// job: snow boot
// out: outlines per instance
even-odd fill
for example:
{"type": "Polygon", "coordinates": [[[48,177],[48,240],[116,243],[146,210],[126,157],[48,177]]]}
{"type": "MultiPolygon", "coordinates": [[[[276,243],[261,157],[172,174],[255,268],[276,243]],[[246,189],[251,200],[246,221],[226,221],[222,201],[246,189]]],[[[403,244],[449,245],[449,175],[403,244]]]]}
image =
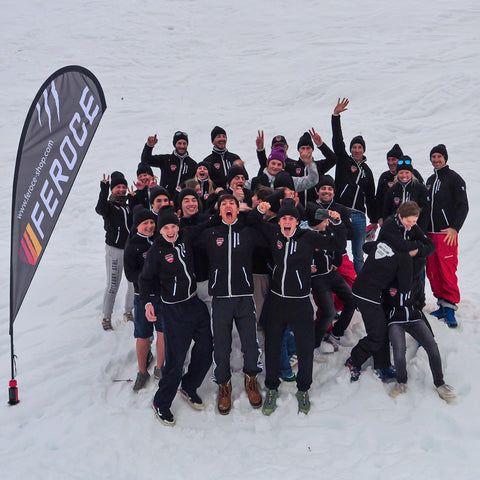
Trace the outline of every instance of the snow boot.
{"type": "Polygon", "coordinates": [[[382,382],[387,383],[391,382],[392,381],[396,378],[397,374],[396,370],[394,366],[390,366],[387,368],[379,369],[375,369],[374,371],[376,375],[382,382]]]}
{"type": "Polygon", "coordinates": [[[129,321],[134,322],[134,317],[133,312],[126,312],[125,314],[124,312],[123,318],[124,322],[128,322],[129,321]]]}
{"type": "Polygon", "coordinates": [[[298,403],[298,413],[302,413],[306,415],[310,410],[311,407],[309,397],[308,391],[297,391],[296,396],[298,403]]]}
{"type": "Polygon", "coordinates": [[[231,382],[230,379],[227,383],[219,385],[218,406],[219,413],[223,415],[227,415],[231,409],[231,397],[232,389],[231,382]]]}
{"type": "Polygon", "coordinates": [[[274,389],[269,389],[267,392],[263,406],[262,411],[264,415],[268,416],[272,414],[275,410],[277,406],[276,401],[278,397],[278,391],[274,389]]]}
{"type": "Polygon", "coordinates": [[[453,328],[457,328],[458,324],[455,317],[455,312],[453,308],[447,307],[443,307],[444,311],[444,320],[448,327],[453,328]]]}
{"type": "Polygon", "coordinates": [[[434,316],[439,319],[443,319],[445,316],[445,314],[444,307],[440,305],[438,309],[434,311],[430,312],[430,315],[434,316]]]}
{"type": "Polygon", "coordinates": [[[407,384],[405,383],[399,383],[397,382],[392,388],[389,393],[389,395],[391,398],[395,398],[399,395],[405,393],[407,389],[407,384]]]}
{"type": "Polygon", "coordinates": [[[150,376],[148,372],[143,373],[138,371],[137,375],[136,380],[133,387],[133,391],[137,394],[139,390],[145,388],[147,382],[150,376]]]}
{"type": "Polygon", "coordinates": [[[105,331],[109,331],[113,330],[112,324],[110,318],[103,318],[102,322],[102,326],[105,331]]]}
{"type": "Polygon", "coordinates": [[[448,403],[452,402],[456,397],[454,390],[450,385],[444,384],[436,388],[438,395],[444,400],[448,403]]]}
{"type": "Polygon", "coordinates": [[[256,409],[262,407],[262,398],[260,392],[259,394],[257,376],[250,376],[245,373],[245,389],[247,393],[249,401],[252,407],[256,409]]]}
{"type": "Polygon", "coordinates": [[[171,409],[161,410],[153,404],[152,403],[152,407],[155,413],[157,419],[164,424],[164,425],[173,427],[174,426],[176,422],[175,418],[170,410],[171,409]]]}
{"type": "Polygon", "coordinates": [[[349,381],[354,382],[358,381],[359,377],[361,373],[361,369],[356,367],[353,365],[351,357],[349,357],[346,361],[344,365],[349,369],[351,377],[349,381]]]}

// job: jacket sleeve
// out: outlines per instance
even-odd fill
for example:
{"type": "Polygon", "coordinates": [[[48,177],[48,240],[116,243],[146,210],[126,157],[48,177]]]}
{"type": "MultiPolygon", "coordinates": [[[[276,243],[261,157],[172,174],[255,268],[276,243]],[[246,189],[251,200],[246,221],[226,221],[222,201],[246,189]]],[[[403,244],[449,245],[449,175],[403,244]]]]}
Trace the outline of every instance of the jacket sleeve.
{"type": "Polygon", "coordinates": [[[141,161],[151,166],[162,168],[169,159],[171,154],[152,155],[153,148],[145,144],[141,156],[141,161]]]}
{"type": "Polygon", "coordinates": [[[143,265],[138,262],[138,253],[136,249],[128,240],[124,250],[124,270],[126,278],[129,282],[138,283],[138,278],[141,271],[143,265]]]}
{"type": "Polygon", "coordinates": [[[101,181],[100,184],[100,191],[98,201],[95,209],[96,213],[104,217],[108,216],[110,212],[110,207],[108,201],[108,196],[110,185],[110,183],[101,181]]]}
{"type": "Polygon", "coordinates": [[[295,192],[301,192],[308,189],[314,187],[318,183],[319,177],[317,167],[313,161],[311,164],[306,165],[305,169],[306,175],[302,177],[292,177],[295,187],[295,192]]]}
{"type": "Polygon", "coordinates": [[[326,159],[315,162],[317,166],[318,174],[323,175],[336,165],[337,159],[336,155],[328,146],[324,141],[319,148],[326,159]]]}
{"type": "Polygon", "coordinates": [[[455,215],[451,227],[455,229],[458,233],[462,227],[468,213],[469,209],[468,200],[466,192],[466,185],[463,179],[458,175],[456,175],[451,198],[453,199],[455,204],[454,209],[455,215]]]}
{"type": "Polygon", "coordinates": [[[157,276],[156,261],[156,257],[154,249],[150,249],[147,254],[142,270],[138,277],[138,282],[140,295],[140,299],[145,303],[151,302],[150,301],[151,294],[155,293],[154,284],[157,276]]]}
{"type": "Polygon", "coordinates": [[[348,156],[348,154],[346,150],[342,132],[340,115],[332,115],[331,119],[332,125],[332,142],[333,150],[337,156],[337,157],[348,156]]]}
{"type": "Polygon", "coordinates": [[[263,171],[267,164],[267,156],[265,150],[265,149],[261,150],[257,150],[256,152],[259,165],[259,170],[257,176],[260,175],[263,171]]]}

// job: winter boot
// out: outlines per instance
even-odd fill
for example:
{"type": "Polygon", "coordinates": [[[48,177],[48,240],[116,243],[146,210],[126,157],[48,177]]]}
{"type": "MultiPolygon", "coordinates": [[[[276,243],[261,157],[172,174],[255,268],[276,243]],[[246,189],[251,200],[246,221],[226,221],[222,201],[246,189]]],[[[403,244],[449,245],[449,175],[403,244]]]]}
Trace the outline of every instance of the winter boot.
{"type": "Polygon", "coordinates": [[[102,326],[105,331],[109,331],[113,330],[112,324],[110,318],[103,318],[102,322],[102,326]]]}
{"type": "Polygon", "coordinates": [[[453,390],[455,390],[450,385],[444,384],[436,388],[438,395],[444,400],[448,403],[452,402],[456,397],[456,396],[453,390]]]}
{"type": "Polygon", "coordinates": [[[430,315],[434,316],[439,319],[443,319],[445,316],[445,314],[444,307],[440,305],[438,309],[434,311],[430,312],[430,315]]]}
{"type": "Polygon", "coordinates": [[[231,397],[232,389],[231,382],[230,379],[227,383],[219,385],[218,406],[219,413],[223,415],[227,415],[231,409],[231,397]]]}
{"type": "Polygon", "coordinates": [[[349,357],[346,361],[344,365],[349,369],[351,377],[349,381],[354,382],[358,381],[359,377],[361,373],[361,369],[356,367],[353,365],[351,357],[349,357]]]}
{"type": "Polygon", "coordinates": [[[158,420],[162,422],[164,425],[173,427],[175,425],[176,421],[170,409],[162,410],[161,410],[153,404],[152,403],[152,407],[158,420]]]}
{"type": "Polygon", "coordinates": [[[444,311],[444,316],[445,322],[449,328],[455,328],[459,325],[458,324],[455,317],[455,312],[453,308],[447,307],[443,307],[444,311]]]}
{"type": "Polygon", "coordinates": [[[124,322],[128,322],[129,321],[134,322],[134,317],[133,312],[126,312],[125,314],[124,312],[123,318],[124,322]]]}
{"type": "Polygon", "coordinates": [[[180,388],[179,391],[181,395],[187,402],[191,407],[197,410],[202,410],[206,407],[202,400],[196,392],[192,392],[191,394],[187,393],[184,389],[180,388]]]}
{"type": "Polygon", "coordinates": [[[136,380],[133,387],[133,391],[137,394],[139,390],[145,388],[147,382],[150,376],[148,372],[143,373],[139,372],[137,374],[136,380]]]}
{"type": "Polygon", "coordinates": [[[277,406],[276,401],[278,397],[278,391],[274,389],[269,389],[266,394],[265,401],[264,400],[262,411],[264,415],[268,416],[272,414],[275,410],[277,406]]]}
{"type": "Polygon", "coordinates": [[[251,406],[256,409],[262,407],[262,398],[260,392],[259,394],[257,376],[250,376],[245,373],[245,387],[251,406]]]}
{"type": "Polygon", "coordinates": [[[405,383],[395,383],[395,384],[392,388],[389,393],[389,395],[391,398],[395,398],[399,395],[405,393],[407,389],[407,384],[405,383]]]}
{"type": "Polygon", "coordinates": [[[297,391],[296,396],[298,403],[298,413],[308,414],[309,411],[311,406],[310,403],[308,391],[297,391]]]}
{"type": "Polygon", "coordinates": [[[382,382],[387,383],[391,382],[394,378],[395,379],[397,375],[396,370],[394,366],[389,366],[388,368],[378,369],[374,370],[376,375],[382,382]]]}
{"type": "Polygon", "coordinates": [[[157,368],[155,365],[154,370],[154,377],[156,380],[160,380],[162,377],[163,371],[162,373],[162,368],[157,368]]]}

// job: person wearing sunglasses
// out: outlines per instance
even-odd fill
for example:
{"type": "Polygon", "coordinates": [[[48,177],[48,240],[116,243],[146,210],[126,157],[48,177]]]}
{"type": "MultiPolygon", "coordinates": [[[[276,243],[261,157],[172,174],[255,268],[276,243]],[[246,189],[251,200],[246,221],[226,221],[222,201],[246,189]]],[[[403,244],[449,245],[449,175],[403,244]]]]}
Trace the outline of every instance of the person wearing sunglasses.
{"type": "Polygon", "coordinates": [[[173,143],[174,149],[171,154],[164,154],[152,155],[153,147],[158,143],[157,135],[149,136],[142,152],[141,161],[151,166],[160,168],[161,175],[160,180],[160,185],[168,190],[171,198],[174,198],[175,192],[180,190],[180,184],[195,176],[197,163],[190,157],[187,149],[189,140],[187,133],[180,131],[176,131],[173,137],[173,143]]]}
{"type": "Polygon", "coordinates": [[[466,218],[469,209],[465,182],[459,174],[449,168],[447,164],[448,158],[448,153],[445,145],[439,144],[430,150],[430,160],[434,168],[434,174],[427,179],[429,221],[428,235],[433,241],[436,247],[435,253],[428,258],[426,271],[434,296],[437,300],[439,308],[430,314],[440,319],[444,319],[449,327],[454,328],[458,326],[455,314],[460,298],[460,294],[456,273],[458,262],[458,234],[466,218]]]}

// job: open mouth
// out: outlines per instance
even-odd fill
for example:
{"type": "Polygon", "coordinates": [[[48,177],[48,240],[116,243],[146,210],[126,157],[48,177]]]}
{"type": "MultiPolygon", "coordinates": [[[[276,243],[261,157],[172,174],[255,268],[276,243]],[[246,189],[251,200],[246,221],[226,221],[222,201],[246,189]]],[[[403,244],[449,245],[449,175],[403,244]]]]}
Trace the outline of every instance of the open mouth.
{"type": "Polygon", "coordinates": [[[284,232],[285,236],[289,237],[292,231],[292,227],[290,226],[284,226],[284,232]]]}
{"type": "Polygon", "coordinates": [[[233,219],[233,213],[231,211],[227,211],[225,215],[226,215],[227,222],[228,221],[232,221],[233,219]]]}

